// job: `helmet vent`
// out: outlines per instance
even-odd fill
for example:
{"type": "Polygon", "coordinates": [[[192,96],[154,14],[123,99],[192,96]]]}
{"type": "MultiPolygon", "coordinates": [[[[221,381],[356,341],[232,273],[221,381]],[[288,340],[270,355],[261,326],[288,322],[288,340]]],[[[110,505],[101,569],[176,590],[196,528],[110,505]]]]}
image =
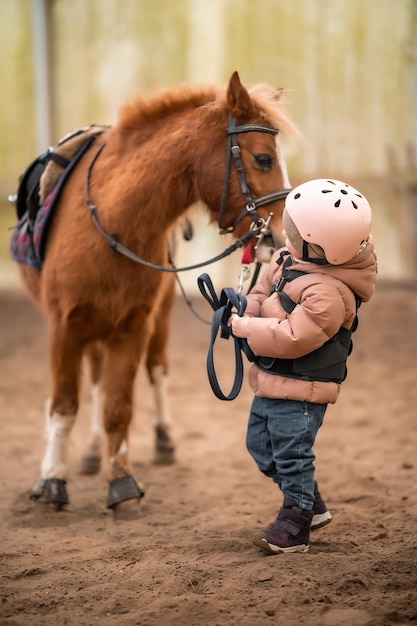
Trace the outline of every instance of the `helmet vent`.
{"type": "Polygon", "coordinates": [[[324,189],[322,191],[323,194],[328,193],[330,193],[334,190],[324,189]]]}
{"type": "Polygon", "coordinates": [[[358,209],[358,206],[353,200],[351,201],[354,208],[357,209],[358,209]]]}
{"type": "Polygon", "coordinates": [[[341,193],[347,195],[348,193],[345,189],[341,189],[341,193]]]}
{"type": "Polygon", "coordinates": [[[301,195],[302,194],[298,193],[296,194],[295,194],[294,198],[297,199],[299,199],[301,195]]]}
{"type": "Polygon", "coordinates": [[[335,202],[334,206],[338,208],[340,206],[341,202],[341,200],[339,199],[335,202]]]}

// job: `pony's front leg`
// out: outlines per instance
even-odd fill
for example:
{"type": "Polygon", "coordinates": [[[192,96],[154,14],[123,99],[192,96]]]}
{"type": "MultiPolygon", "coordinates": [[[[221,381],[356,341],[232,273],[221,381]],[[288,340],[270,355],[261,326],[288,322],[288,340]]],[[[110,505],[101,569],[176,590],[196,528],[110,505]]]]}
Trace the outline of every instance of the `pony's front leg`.
{"type": "Polygon", "coordinates": [[[131,335],[107,346],[107,357],[105,366],[103,383],[104,399],[103,413],[104,423],[104,430],[107,437],[107,477],[109,484],[107,507],[114,509],[122,502],[129,500],[138,500],[143,497],[144,492],[133,477],[133,473],[129,458],[128,445],[129,426],[131,422],[133,410],[133,388],[138,365],[140,352],[136,343],[137,337],[131,335]]]}
{"type": "Polygon", "coordinates": [[[172,437],[172,418],[168,387],[168,367],[167,348],[169,336],[171,312],[175,299],[175,278],[172,274],[166,277],[163,299],[155,316],[154,323],[154,329],[148,346],[146,364],[149,379],[153,387],[156,413],[155,414],[155,463],[167,465],[173,463],[175,459],[175,447],[172,437]]]}
{"type": "Polygon", "coordinates": [[[41,466],[41,478],[30,494],[31,499],[43,503],[53,505],[58,511],[69,502],[66,486],[68,469],[67,464],[67,456],[70,433],[75,421],[78,408],[78,401],[80,370],[82,354],[82,348],[77,341],[75,336],[66,329],[51,331],[50,346],[50,359],[53,384],[52,389],[52,398],[46,402],[46,447],[41,466]]]}

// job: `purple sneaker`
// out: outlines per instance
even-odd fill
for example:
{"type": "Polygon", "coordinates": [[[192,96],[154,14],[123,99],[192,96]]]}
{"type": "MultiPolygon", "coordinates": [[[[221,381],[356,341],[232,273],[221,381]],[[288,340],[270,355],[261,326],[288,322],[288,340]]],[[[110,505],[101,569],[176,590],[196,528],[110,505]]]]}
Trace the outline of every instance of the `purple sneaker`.
{"type": "Polygon", "coordinates": [[[332,520],[332,516],[330,512],[327,508],[319,492],[317,482],[314,482],[314,491],[315,499],[313,507],[313,517],[311,523],[311,530],[315,530],[324,526],[328,524],[332,520]]]}
{"type": "Polygon", "coordinates": [[[255,545],[261,548],[266,552],[271,554],[295,552],[307,552],[309,547],[309,540],[310,526],[313,515],[313,511],[304,510],[298,507],[292,500],[285,498],[282,509],[281,507],[279,514],[272,526],[264,531],[264,536],[254,540],[255,545]]]}

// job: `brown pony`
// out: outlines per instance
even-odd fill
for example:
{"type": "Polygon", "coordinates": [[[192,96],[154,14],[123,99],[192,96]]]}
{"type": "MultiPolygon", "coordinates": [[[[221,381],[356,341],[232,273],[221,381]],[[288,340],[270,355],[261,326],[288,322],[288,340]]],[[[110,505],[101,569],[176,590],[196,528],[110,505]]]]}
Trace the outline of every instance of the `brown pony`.
{"type": "Polygon", "coordinates": [[[211,222],[218,222],[221,233],[231,231],[241,246],[252,238],[260,241],[267,230],[268,215],[279,228],[283,200],[289,186],[284,162],[276,136],[279,130],[287,131],[293,128],[279,101],[281,91],[262,86],[245,89],[235,71],[226,88],[181,86],[176,89],[164,91],[147,100],[137,99],[123,106],[117,124],[100,135],[81,158],[63,189],[49,232],[44,262],[41,271],[22,263],[20,269],[23,280],[47,318],[52,387],[46,413],[47,426],[46,449],[41,466],[41,479],[31,493],[31,498],[60,508],[68,502],[66,485],[68,440],[78,410],[82,355],[90,360],[97,419],[92,440],[85,457],[85,472],[99,468],[98,422],[102,420],[107,441],[108,507],[115,508],[124,500],[139,499],[144,493],[133,477],[128,455],[128,433],[132,415],[133,384],[139,363],[144,355],[150,379],[156,388],[157,408],[157,450],[172,460],[174,448],[170,435],[169,410],[166,394],[168,365],[166,351],[170,314],[175,292],[174,275],[168,271],[168,245],[173,226],[192,204],[200,200],[206,206],[211,222]]]}

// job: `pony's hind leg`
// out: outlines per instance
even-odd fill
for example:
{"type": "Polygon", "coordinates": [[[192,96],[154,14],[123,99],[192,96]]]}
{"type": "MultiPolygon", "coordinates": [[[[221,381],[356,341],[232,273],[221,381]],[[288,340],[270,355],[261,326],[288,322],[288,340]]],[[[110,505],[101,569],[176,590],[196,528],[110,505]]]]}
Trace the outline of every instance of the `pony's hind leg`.
{"type": "Polygon", "coordinates": [[[90,437],[81,459],[80,473],[86,475],[96,474],[100,471],[102,458],[103,417],[103,403],[101,383],[104,357],[104,352],[99,345],[95,344],[88,347],[86,351],[86,355],[90,368],[91,381],[92,385],[91,394],[91,424],[90,437]]]}
{"type": "Polygon", "coordinates": [[[171,274],[167,279],[163,300],[155,316],[154,330],[151,336],[147,352],[146,366],[149,379],[153,387],[156,413],[155,414],[155,451],[154,462],[158,464],[172,464],[175,459],[175,447],[172,437],[172,419],[168,388],[168,370],[167,347],[169,335],[171,311],[175,298],[175,277],[171,274]]]}
{"type": "Polygon", "coordinates": [[[52,374],[52,395],[46,404],[46,447],[41,466],[41,479],[33,489],[30,494],[31,499],[43,503],[52,505],[58,510],[68,503],[66,484],[68,471],[67,456],[70,433],[75,421],[78,408],[78,399],[82,349],[75,337],[68,329],[50,329],[50,359],[52,374]]]}
{"type": "Polygon", "coordinates": [[[139,360],[138,337],[133,334],[124,337],[106,346],[106,358],[103,383],[104,398],[103,413],[104,421],[103,425],[107,440],[107,466],[106,471],[109,487],[107,507],[115,509],[123,502],[129,500],[140,500],[144,494],[143,490],[134,479],[129,457],[128,444],[129,429],[133,411],[133,388],[139,360]]]}

